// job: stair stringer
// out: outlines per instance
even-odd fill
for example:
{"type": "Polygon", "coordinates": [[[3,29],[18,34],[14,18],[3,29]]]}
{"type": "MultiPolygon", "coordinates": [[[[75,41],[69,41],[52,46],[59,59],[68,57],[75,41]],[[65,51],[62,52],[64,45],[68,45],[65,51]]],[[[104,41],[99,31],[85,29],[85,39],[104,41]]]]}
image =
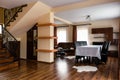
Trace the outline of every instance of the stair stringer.
{"type": "Polygon", "coordinates": [[[11,22],[10,26],[11,25],[8,29],[8,30],[12,35],[17,36],[22,34],[26,32],[36,24],[40,18],[41,15],[51,12],[51,7],[48,6],[44,4],[39,1],[37,2],[28,4],[28,6],[24,8],[23,7],[23,12],[19,13],[18,16],[14,22],[11,22]]]}

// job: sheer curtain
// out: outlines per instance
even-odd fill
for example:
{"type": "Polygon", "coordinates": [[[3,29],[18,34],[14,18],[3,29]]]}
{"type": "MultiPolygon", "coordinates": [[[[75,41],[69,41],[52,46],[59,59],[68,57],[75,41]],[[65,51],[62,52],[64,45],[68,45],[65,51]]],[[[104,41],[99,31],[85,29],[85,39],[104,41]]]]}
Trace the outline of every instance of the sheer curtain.
{"type": "Polygon", "coordinates": [[[86,26],[77,26],[77,41],[87,41],[87,44],[89,40],[88,39],[88,27],[86,26]]]}
{"type": "Polygon", "coordinates": [[[57,38],[57,43],[62,42],[66,42],[67,40],[67,28],[65,27],[58,27],[57,30],[57,34],[58,40],[57,38]]]}

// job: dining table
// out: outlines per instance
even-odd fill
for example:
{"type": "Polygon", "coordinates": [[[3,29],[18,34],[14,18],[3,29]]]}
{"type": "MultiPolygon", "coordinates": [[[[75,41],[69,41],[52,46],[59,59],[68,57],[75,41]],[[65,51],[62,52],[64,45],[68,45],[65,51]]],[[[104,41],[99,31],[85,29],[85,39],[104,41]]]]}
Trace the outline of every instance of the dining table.
{"type": "Polygon", "coordinates": [[[96,58],[100,60],[101,60],[101,50],[102,46],[100,45],[87,45],[83,46],[77,46],[75,52],[75,56],[79,56],[92,57],[96,58]]]}
{"type": "Polygon", "coordinates": [[[77,46],[76,48],[75,55],[78,56],[87,56],[96,57],[100,59],[101,59],[101,54],[100,56],[102,46],[100,45],[87,45],[85,46],[77,46]]]}

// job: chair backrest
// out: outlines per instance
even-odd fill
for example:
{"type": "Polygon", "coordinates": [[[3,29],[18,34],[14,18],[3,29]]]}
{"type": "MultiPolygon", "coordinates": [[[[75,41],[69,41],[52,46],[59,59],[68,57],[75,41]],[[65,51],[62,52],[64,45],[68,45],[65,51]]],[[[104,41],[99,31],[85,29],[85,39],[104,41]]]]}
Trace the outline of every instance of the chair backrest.
{"type": "Polygon", "coordinates": [[[75,43],[75,47],[79,46],[83,46],[87,45],[87,41],[76,41],[75,43]]]}
{"type": "Polygon", "coordinates": [[[107,54],[108,52],[109,47],[111,42],[109,41],[104,41],[102,47],[101,54],[107,54]]]}

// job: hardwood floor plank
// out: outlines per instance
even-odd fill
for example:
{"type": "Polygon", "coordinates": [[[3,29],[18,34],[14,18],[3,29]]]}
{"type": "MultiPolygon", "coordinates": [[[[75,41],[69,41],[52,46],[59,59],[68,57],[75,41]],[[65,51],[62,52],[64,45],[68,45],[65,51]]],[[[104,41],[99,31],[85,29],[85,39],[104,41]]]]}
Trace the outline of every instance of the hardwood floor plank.
{"type": "MultiPolygon", "coordinates": [[[[108,60],[109,61],[105,64],[101,64],[96,67],[98,67],[98,71],[92,72],[77,72],[77,70],[73,68],[74,64],[75,66],[74,59],[70,59],[58,58],[55,60],[55,63],[47,64],[48,63],[43,63],[30,60],[29,61],[21,60],[21,66],[19,68],[15,68],[8,70],[0,72],[0,80],[2,79],[3,80],[118,80],[118,59],[113,57],[109,57],[108,60]]],[[[80,63],[79,62],[79,66],[84,64],[82,64],[80,63]]],[[[87,64],[85,64],[85,65],[89,65],[87,64]]],[[[93,66],[95,66],[94,64],[93,66]]]]}

